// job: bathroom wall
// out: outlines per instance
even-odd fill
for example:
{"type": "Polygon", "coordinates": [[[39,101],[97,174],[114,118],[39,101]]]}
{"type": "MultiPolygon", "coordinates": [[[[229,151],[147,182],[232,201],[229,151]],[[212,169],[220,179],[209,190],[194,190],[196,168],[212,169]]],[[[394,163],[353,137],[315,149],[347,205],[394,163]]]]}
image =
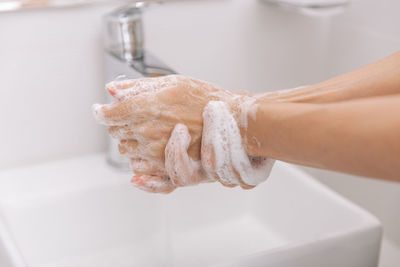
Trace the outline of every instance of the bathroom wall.
{"type": "MultiPolygon", "coordinates": [[[[106,150],[106,136],[104,127],[97,125],[91,117],[90,104],[103,101],[105,96],[102,72],[103,57],[101,31],[101,15],[113,9],[117,4],[103,4],[103,5],[40,9],[4,13],[0,13],[0,76],[1,80],[0,117],[1,126],[0,137],[0,169],[76,156],[106,150]]],[[[192,1],[187,0],[155,5],[147,10],[145,17],[147,44],[151,51],[180,72],[215,82],[229,89],[246,89],[254,91],[273,90],[312,82],[324,76],[320,68],[326,47],[326,37],[327,23],[270,8],[256,0],[226,0],[192,1]]]]}
{"type": "Polygon", "coordinates": [[[28,10],[14,12],[0,13],[0,123],[0,168],[5,168],[49,160],[70,157],[83,153],[98,152],[104,150],[105,136],[98,125],[94,122],[90,113],[91,103],[103,100],[102,56],[101,15],[113,7],[108,4],[94,6],[83,6],[57,9],[55,8],[28,10]]]}

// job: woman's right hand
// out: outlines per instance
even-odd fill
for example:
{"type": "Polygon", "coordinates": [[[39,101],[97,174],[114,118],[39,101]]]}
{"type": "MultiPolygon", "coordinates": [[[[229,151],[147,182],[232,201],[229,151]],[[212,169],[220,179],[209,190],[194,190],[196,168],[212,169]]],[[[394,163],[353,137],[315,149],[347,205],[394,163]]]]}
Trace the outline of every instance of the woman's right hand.
{"type": "Polygon", "coordinates": [[[192,181],[192,183],[183,183],[183,185],[189,185],[199,183],[194,181],[206,182],[209,181],[219,181],[222,185],[232,187],[240,185],[243,189],[250,189],[262,182],[268,177],[273,164],[274,160],[263,157],[249,157],[245,150],[238,125],[227,104],[221,101],[210,101],[205,108],[203,112],[203,125],[201,151],[201,164],[196,162],[188,155],[187,151],[190,140],[190,135],[186,126],[182,124],[177,124],[174,129],[165,150],[165,164],[167,172],[172,181],[192,181]]]}

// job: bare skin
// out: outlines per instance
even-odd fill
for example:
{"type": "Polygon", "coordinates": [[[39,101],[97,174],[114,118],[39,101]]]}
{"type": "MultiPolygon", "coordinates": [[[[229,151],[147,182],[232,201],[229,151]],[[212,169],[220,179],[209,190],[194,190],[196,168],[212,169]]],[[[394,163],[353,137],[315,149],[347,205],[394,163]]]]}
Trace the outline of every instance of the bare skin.
{"type": "MultiPolygon", "coordinates": [[[[334,78],[318,84],[292,90],[287,90],[257,95],[254,104],[257,108],[256,117],[248,116],[248,128],[240,128],[248,156],[264,156],[298,164],[389,180],[400,181],[400,51],[384,59],[352,72],[334,78]]],[[[118,99],[118,90],[123,90],[132,85],[107,89],[119,100],[114,104],[102,107],[111,135],[121,140],[120,152],[131,158],[133,171],[138,175],[134,177],[133,183],[156,192],[171,192],[180,183],[172,183],[165,170],[165,163],[164,151],[172,131],[177,123],[187,125],[191,138],[187,154],[194,160],[200,160],[201,150],[202,119],[201,114],[206,104],[212,100],[222,100],[227,102],[235,119],[239,116],[238,106],[245,98],[239,94],[229,93],[207,83],[188,78],[179,82],[174,86],[156,93],[151,97],[145,94],[128,99],[118,99]],[[165,188],[151,190],[152,181],[166,181],[165,188]]],[[[194,179],[207,181],[200,171],[194,179]]]]}
{"type": "Polygon", "coordinates": [[[333,170],[377,178],[400,181],[400,94],[398,95],[377,97],[320,105],[321,104],[275,103],[261,104],[257,113],[257,122],[250,119],[247,134],[249,139],[248,152],[253,155],[262,155],[302,165],[333,170]],[[258,140],[259,145],[253,142],[254,138],[258,140]]]}
{"type": "Polygon", "coordinates": [[[249,127],[247,131],[248,147],[248,153],[255,155],[265,155],[278,159],[303,165],[389,180],[400,181],[400,51],[388,57],[357,70],[334,78],[318,84],[284,92],[280,95],[275,93],[263,95],[256,103],[260,105],[256,121],[249,119],[249,127]],[[260,142],[261,148],[254,141],[254,137],[260,142]]]}
{"type": "MultiPolygon", "coordinates": [[[[178,164],[187,161],[200,162],[201,142],[203,123],[202,114],[205,106],[212,100],[222,100],[227,103],[233,115],[237,117],[237,107],[243,97],[247,97],[242,92],[234,93],[223,90],[209,83],[181,76],[169,76],[156,79],[150,78],[111,83],[105,86],[109,93],[116,99],[115,103],[101,106],[100,122],[109,126],[109,135],[120,140],[119,147],[120,153],[130,158],[131,167],[136,175],[131,182],[140,188],[151,192],[166,193],[170,192],[177,187],[218,180],[218,176],[207,177],[200,167],[193,172],[186,171],[188,177],[176,177],[171,170],[168,174],[165,161],[173,161],[183,169],[188,168],[187,164],[178,164]],[[178,153],[169,153],[177,159],[165,159],[166,151],[175,152],[174,150],[181,149],[171,145],[167,147],[172,131],[179,122],[187,127],[190,139],[185,150],[178,153]]],[[[208,147],[203,147],[203,155],[212,153],[208,147]]],[[[251,188],[244,184],[240,184],[244,188],[251,188]]]]}
{"type": "Polygon", "coordinates": [[[305,103],[329,103],[371,97],[400,94],[400,51],[383,59],[356,70],[333,78],[314,85],[307,86],[297,89],[277,91],[265,94],[260,100],[268,100],[282,102],[305,103]]]}

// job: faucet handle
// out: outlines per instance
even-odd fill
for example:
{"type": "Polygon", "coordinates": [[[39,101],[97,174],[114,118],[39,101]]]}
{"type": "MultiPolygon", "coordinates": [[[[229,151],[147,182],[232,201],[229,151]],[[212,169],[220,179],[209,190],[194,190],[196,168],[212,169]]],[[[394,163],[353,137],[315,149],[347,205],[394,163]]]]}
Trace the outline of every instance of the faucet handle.
{"type": "Polygon", "coordinates": [[[130,61],[143,57],[144,42],[141,10],[145,3],[142,2],[138,2],[131,5],[120,8],[109,13],[104,16],[104,37],[105,49],[115,56],[125,60],[130,61]]]}
{"type": "Polygon", "coordinates": [[[109,52],[118,57],[129,62],[143,58],[144,54],[144,39],[142,17],[142,10],[152,3],[160,3],[165,2],[162,0],[145,0],[141,1],[137,1],[127,6],[122,7],[109,13],[104,16],[104,39],[105,47],[109,52]]]}

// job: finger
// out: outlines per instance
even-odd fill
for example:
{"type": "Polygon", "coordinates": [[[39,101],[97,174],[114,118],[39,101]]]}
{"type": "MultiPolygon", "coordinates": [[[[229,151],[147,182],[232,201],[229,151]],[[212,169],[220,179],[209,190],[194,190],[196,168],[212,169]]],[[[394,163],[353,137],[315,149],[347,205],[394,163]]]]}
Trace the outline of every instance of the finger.
{"type": "Polygon", "coordinates": [[[241,138],[240,132],[236,122],[234,126],[230,128],[228,139],[231,140],[230,149],[231,157],[232,161],[232,165],[235,171],[239,176],[239,180],[241,187],[245,189],[249,189],[254,187],[268,178],[271,169],[274,161],[270,159],[263,157],[249,157],[246,152],[242,143],[241,138]]]}
{"type": "MultiPolygon", "coordinates": [[[[138,79],[127,79],[123,80],[118,80],[112,81],[106,84],[105,86],[107,90],[122,90],[130,88],[135,84],[138,79]]],[[[149,79],[148,77],[147,79],[149,79]]]]}
{"type": "Polygon", "coordinates": [[[222,184],[228,186],[238,184],[244,189],[248,189],[252,188],[263,181],[268,177],[273,164],[273,160],[262,157],[248,157],[241,140],[240,131],[236,122],[225,103],[216,101],[211,101],[204,110],[203,115],[203,130],[202,149],[201,154],[203,167],[209,175],[214,175],[220,180],[222,184]]]}
{"type": "MultiPolygon", "coordinates": [[[[136,120],[143,119],[145,116],[143,110],[143,106],[145,103],[138,105],[139,101],[135,102],[131,101],[126,101],[124,102],[117,102],[110,104],[94,104],[92,107],[92,111],[95,118],[98,122],[105,125],[114,126],[122,126],[136,120]]],[[[140,100],[145,101],[144,98],[140,100]]]]}
{"type": "Polygon", "coordinates": [[[204,109],[203,114],[203,122],[202,155],[202,165],[208,176],[214,177],[220,180],[221,183],[227,186],[239,185],[239,178],[237,173],[233,168],[231,163],[232,159],[231,142],[236,141],[237,140],[231,140],[229,134],[235,124],[236,123],[227,106],[223,101],[210,101],[204,109]]]}
{"type": "MultiPolygon", "coordinates": [[[[268,158],[262,157],[249,157],[246,152],[242,143],[233,144],[234,157],[232,154],[232,165],[235,170],[239,175],[239,181],[242,188],[246,189],[250,189],[254,187],[267,179],[268,177],[274,162],[274,160],[268,158]]],[[[234,135],[241,136],[238,129],[236,133],[234,129],[231,133],[230,139],[234,135]]]]}
{"type": "Polygon", "coordinates": [[[157,140],[161,139],[165,136],[170,132],[170,127],[163,125],[158,121],[154,120],[144,121],[137,123],[132,123],[128,125],[120,126],[110,126],[108,130],[109,134],[114,138],[119,139],[139,139],[143,138],[157,140]]]}
{"type": "Polygon", "coordinates": [[[219,179],[215,171],[216,166],[215,165],[215,154],[213,149],[212,144],[209,139],[211,137],[207,136],[208,131],[204,129],[208,127],[209,126],[205,123],[203,127],[203,133],[201,145],[201,162],[202,166],[205,171],[206,174],[209,178],[214,179],[219,181],[219,179]]]}
{"type": "Polygon", "coordinates": [[[131,80],[115,81],[111,82],[106,85],[106,89],[116,100],[120,101],[124,101],[140,94],[150,93],[154,93],[160,90],[173,86],[177,85],[177,75],[172,75],[170,76],[165,76],[153,78],[144,78],[131,80]]]}
{"type": "Polygon", "coordinates": [[[117,139],[121,140],[126,139],[133,139],[137,136],[136,135],[133,130],[134,126],[130,125],[126,125],[122,126],[110,126],[108,130],[109,135],[114,138],[117,139]]]}
{"type": "Polygon", "coordinates": [[[215,84],[190,77],[185,76],[187,77],[182,76],[182,82],[185,82],[189,84],[193,87],[201,88],[203,90],[205,89],[211,91],[218,92],[225,91],[221,89],[216,85],[215,84]]]}
{"type": "Polygon", "coordinates": [[[245,90],[237,90],[233,91],[233,93],[244,96],[252,96],[252,93],[249,92],[245,90]]]}
{"type": "Polygon", "coordinates": [[[113,81],[107,84],[106,85],[106,89],[111,96],[113,96],[116,100],[120,101],[124,101],[137,95],[144,92],[149,92],[150,87],[142,85],[147,84],[150,82],[151,78],[145,78],[143,79],[136,79],[117,81],[113,81]]]}
{"type": "MultiPolygon", "coordinates": [[[[216,169],[215,160],[216,162],[215,155],[211,142],[209,142],[208,137],[203,135],[203,138],[201,144],[201,162],[205,175],[211,180],[215,180],[219,182],[223,185],[229,187],[233,187],[237,185],[235,185],[226,183],[225,181],[220,179],[215,170],[216,169]]],[[[203,133],[204,135],[204,130],[203,133]]]]}
{"type": "Polygon", "coordinates": [[[161,161],[144,159],[142,158],[131,158],[130,161],[130,166],[133,172],[138,175],[142,174],[147,175],[165,176],[166,175],[164,165],[161,161]]]}
{"type": "Polygon", "coordinates": [[[240,184],[242,188],[249,189],[253,187],[266,180],[269,175],[269,169],[270,162],[265,158],[260,157],[250,158],[247,154],[244,148],[239,128],[236,121],[230,113],[227,106],[221,106],[225,117],[225,121],[227,124],[227,128],[230,131],[225,131],[226,139],[229,140],[229,150],[231,161],[232,168],[234,169],[234,172],[238,174],[238,179],[240,184]]]}
{"type": "Polygon", "coordinates": [[[170,193],[176,188],[171,182],[168,178],[164,178],[159,176],[149,175],[137,175],[132,178],[131,183],[136,187],[147,192],[156,193],[170,193]]]}
{"type": "Polygon", "coordinates": [[[118,144],[118,148],[121,155],[131,158],[159,159],[164,163],[164,152],[168,139],[156,140],[158,141],[143,139],[143,138],[139,141],[134,139],[120,140],[120,143],[118,144]]]}
{"type": "Polygon", "coordinates": [[[204,181],[208,180],[203,174],[200,167],[200,163],[190,158],[187,151],[190,143],[191,139],[188,129],[185,125],[181,124],[177,124],[174,129],[169,140],[165,149],[165,165],[166,171],[170,178],[173,184],[177,186],[185,186],[197,184],[204,181]]]}
{"type": "Polygon", "coordinates": [[[133,139],[129,139],[127,140],[120,140],[120,143],[118,144],[118,148],[121,155],[131,157],[135,157],[137,154],[137,148],[139,144],[137,140],[133,139]]]}
{"type": "MultiPolygon", "coordinates": [[[[266,180],[269,176],[275,162],[275,159],[273,159],[265,157],[254,157],[250,156],[249,158],[248,156],[251,165],[252,171],[249,175],[252,178],[253,182],[251,183],[247,182],[249,185],[254,184],[252,185],[256,185],[266,180]]],[[[246,179],[249,180],[249,178],[246,179]]]]}
{"type": "Polygon", "coordinates": [[[118,80],[110,82],[106,84],[106,89],[117,90],[122,90],[129,89],[133,87],[141,87],[145,88],[152,87],[163,87],[171,85],[174,81],[176,85],[176,81],[180,80],[181,79],[185,79],[185,77],[180,75],[164,75],[166,76],[152,77],[134,79],[118,80]]]}

